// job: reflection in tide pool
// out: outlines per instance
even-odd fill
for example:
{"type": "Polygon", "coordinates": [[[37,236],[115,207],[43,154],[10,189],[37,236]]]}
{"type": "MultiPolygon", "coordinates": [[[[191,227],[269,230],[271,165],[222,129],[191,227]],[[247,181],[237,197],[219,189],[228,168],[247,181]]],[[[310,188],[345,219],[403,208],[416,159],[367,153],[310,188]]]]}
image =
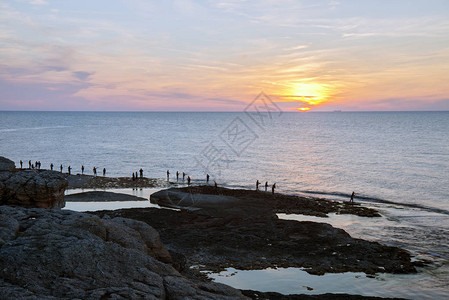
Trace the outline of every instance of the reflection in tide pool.
{"type": "Polygon", "coordinates": [[[151,207],[160,208],[158,205],[150,203],[149,199],[144,201],[119,201],[97,202],[67,202],[64,209],[82,212],[91,211],[107,210],[111,210],[131,208],[144,208],[151,207]]]}
{"type": "Polygon", "coordinates": [[[444,287],[428,289],[422,286],[423,276],[415,274],[411,275],[402,275],[380,274],[373,278],[369,278],[363,273],[355,273],[351,272],[334,274],[326,274],[321,276],[311,275],[302,269],[298,268],[285,268],[258,270],[237,270],[233,268],[229,268],[225,271],[220,273],[209,273],[208,276],[216,282],[226,284],[239,289],[249,289],[264,292],[276,292],[284,294],[312,294],[335,293],[355,294],[367,296],[390,297],[402,297],[410,299],[447,299],[449,293],[444,287]]]}

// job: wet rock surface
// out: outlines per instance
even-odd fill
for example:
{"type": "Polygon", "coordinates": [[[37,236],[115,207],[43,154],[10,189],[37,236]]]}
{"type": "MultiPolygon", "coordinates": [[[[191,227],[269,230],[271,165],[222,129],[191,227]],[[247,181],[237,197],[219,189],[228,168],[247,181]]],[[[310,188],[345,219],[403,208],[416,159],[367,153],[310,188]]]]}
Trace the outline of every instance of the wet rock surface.
{"type": "Polygon", "coordinates": [[[246,298],[239,291],[225,285],[210,282],[194,281],[184,277],[168,263],[173,259],[162,244],[156,231],[145,223],[125,218],[101,218],[92,215],[70,211],[0,206],[0,299],[191,299],[242,299],[246,298]]]}
{"type": "Polygon", "coordinates": [[[83,188],[134,188],[139,187],[143,188],[162,187],[167,187],[171,184],[161,179],[145,178],[147,177],[139,178],[134,180],[130,177],[108,177],[85,175],[78,174],[74,175],[64,174],[60,173],[67,178],[68,182],[68,189],[83,188]]]}
{"type": "Polygon", "coordinates": [[[57,172],[45,170],[19,170],[15,169],[11,171],[0,171],[0,205],[11,205],[29,207],[56,208],[64,206],[64,193],[67,186],[67,182],[61,174],[57,172]]]}
{"type": "Polygon", "coordinates": [[[329,294],[311,295],[305,295],[303,294],[299,295],[295,294],[291,295],[284,295],[279,293],[271,292],[267,292],[265,293],[257,291],[247,290],[243,290],[242,293],[246,296],[252,299],[265,300],[326,300],[352,300],[363,299],[367,300],[388,299],[397,299],[399,300],[404,298],[391,298],[373,297],[356,295],[342,294],[335,294],[327,293],[329,294]]]}
{"type": "Polygon", "coordinates": [[[205,209],[215,208],[222,211],[223,209],[244,210],[256,211],[262,213],[274,212],[275,213],[291,213],[309,215],[323,217],[327,217],[327,213],[350,214],[367,217],[380,217],[380,215],[376,210],[364,207],[355,203],[333,201],[317,198],[281,194],[251,190],[235,189],[229,189],[220,187],[216,188],[212,186],[192,186],[181,188],[172,188],[160,191],[151,195],[150,201],[162,206],[173,207],[207,208],[205,209]]]}
{"type": "Polygon", "coordinates": [[[270,267],[304,267],[310,274],[318,274],[344,272],[363,272],[370,274],[381,272],[394,273],[412,273],[416,272],[409,253],[401,249],[350,237],[344,230],[333,227],[327,223],[301,222],[278,219],[274,213],[259,214],[259,211],[239,211],[235,215],[226,210],[227,214],[215,214],[216,210],[200,209],[192,211],[186,210],[179,211],[149,208],[94,212],[100,216],[131,218],[145,222],[158,231],[165,246],[185,259],[185,269],[187,273],[191,272],[190,266],[197,266],[201,270],[218,272],[230,267],[238,269],[262,269],[270,267]]]}

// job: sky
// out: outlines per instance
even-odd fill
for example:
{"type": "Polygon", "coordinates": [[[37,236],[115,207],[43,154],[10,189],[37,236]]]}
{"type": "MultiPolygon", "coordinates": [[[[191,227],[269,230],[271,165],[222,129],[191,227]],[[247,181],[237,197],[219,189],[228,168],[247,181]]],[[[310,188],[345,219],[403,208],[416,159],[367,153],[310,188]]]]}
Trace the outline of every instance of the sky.
{"type": "Polygon", "coordinates": [[[243,111],[262,91],[284,111],[392,111],[449,110],[449,0],[312,0],[308,1],[270,0],[253,1],[237,0],[210,1],[82,0],[0,0],[0,110],[149,111],[243,111]]]}

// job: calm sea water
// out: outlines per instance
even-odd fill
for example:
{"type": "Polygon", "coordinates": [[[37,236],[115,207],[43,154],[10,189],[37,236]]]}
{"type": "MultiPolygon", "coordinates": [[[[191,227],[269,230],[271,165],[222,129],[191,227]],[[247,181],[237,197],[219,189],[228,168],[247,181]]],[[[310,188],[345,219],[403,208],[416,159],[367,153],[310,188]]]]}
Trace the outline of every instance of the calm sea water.
{"type": "Polygon", "coordinates": [[[234,186],[254,187],[256,179],[262,182],[276,183],[278,190],[285,192],[320,192],[338,196],[356,191],[358,196],[426,206],[449,210],[449,112],[283,113],[262,129],[243,113],[149,113],[63,112],[0,112],[0,154],[14,160],[18,166],[21,159],[25,162],[40,160],[47,169],[52,161],[56,166],[63,164],[65,171],[69,164],[76,174],[83,164],[89,174],[94,166],[101,169],[105,167],[109,176],[129,176],[134,171],[143,168],[146,176],[164,178],[167,169],[171,170],[172,180],[176,170],[187,173],[194,179],[203,179],[208,171],[219,183],[234,186]],[[238,133],[245,129],[239,138],[227,133],[238,133]]]}
{"type": "Polygon", "coordinates": [[[385,217],[383,221],[369,222],[365,226],[360,220],[336,223],[355,236],[401,246],[418,256],[434,259],[442,268],[432,272],[431,289],[446,289],[449,283],[448,274],[449,252],[448,248],[449,222],[449,112],[346,112],[324,113],[292,113],[274,114],[267,118],[258,118],[256,114],[234,113],[100,112],[0,112],[0,155],[13,159],[19,166],[19,160],[41,161],[43,168],[49,168],[50,162],[57,166],[63,164],[65,171],[70,164],[73,173],[79,173],[83,164],[90,175],[94,166],[100,169],[106,168],[108,176],[128,176],[142,168],[146,177],[166,178],[166,170],[170,170],[173,181],[176,171],[185,172],[198,182],[204,181],[207,172],[222,186],[254,188],[256,180],[276,184],[279,192],[324,196],[333,199],[348,199],[353,190],[357,193],[357,200],[380,209],[385,217]]]}

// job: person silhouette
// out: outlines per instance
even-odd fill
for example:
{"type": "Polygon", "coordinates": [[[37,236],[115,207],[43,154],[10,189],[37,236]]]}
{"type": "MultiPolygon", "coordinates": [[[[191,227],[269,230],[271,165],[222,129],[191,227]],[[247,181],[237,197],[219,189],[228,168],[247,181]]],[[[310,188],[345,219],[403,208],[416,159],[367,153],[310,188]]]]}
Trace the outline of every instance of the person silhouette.
{"type": "Polygon", "coordinates": [[[179,179],[179,171],[177,171],[176,174],[176,180],[178,183],[179,179]]]}
{"type": "Polygon", "coordinates": [[[50,169],[52,172],[53,168],[53,163],[51,163],[50,165],[50,169]]]}
{"type": "Polygon", "coordinates": [[[206,176],[206,183],[209,183],[209,179],[210,177],[208,173],[206,176]]]}
{"type": "Polygon", "coordinates": [[[259,185],[260,183],[258,179],[256,182],[256,191],[260,190],[259,189],[259,185]]]}
{"type": "Polygon", "coordinates": [[[132,181],[135,181],[134,171],[132,174],[132,181]]]}
{"type": "Polygon", "coordinates": [[[83,176],[84,173],[84,165],[82,165],[81,170],[83,176]]]}
{"type": "Polygon", "coordinates": [[[31,160],[29,160],[29,169],[31,169],[31,160]]]}
{"type": "Polygon", "coordinates": [[[268,182],[266,182],[265,185],[265,192],[267,192],[268,186],[268,182]]]}
{"type": "Polygon", "coordinates": [[[168,169],[166,173],[167,175],[167,181],[169,181],[169,177],[170,173],[168,169]]]}
{"type": "Polygon", "coordinates": [[[93,173],[95,177],[97,176],[97,172],[96,167],[93,167],[93,173]]]}
{"type": "Polygon", "coordinates": [[[60,171],[62,174],[63,168],[62,163],[60,166],[60,171]]]}
{"type": "Polygon", "coordinates": [[[136,170],[135,175],[136,181],[138,178],[138,172],[136,170]]]}
{"type": "Polygon", "coordinates": [[[189,175],[187,178],[187,182],[188,186],[190,186],[190,182],[191,180],[189,175]]]}
{"type": "Polygon", "coordinates": [[[105,177],[106,171],[105,167],[104,169],[103,167],[103,177],[105,177]]]}
{"type": "Polygon", "coordinates": [[[23,167],[23,163],[21,159],[20,161],[20,167],[22,170],[23,167]]]}
{"type": "Polygon", "coordinates": [[[272,186],[272,193],[274,196],[274,192],[276,187],[276,183],[275,182],[272,186]]]}
{"type": "Polygon", "coordinates": [[[68,173],[70,176],[71,172],[71,167],[69,164],[68,169],[68,173]]]}
{"type": "Polygon", "coordinates": [[[139,171],[140,175],[140,178],[143,178],[143,170],[141,167],[139,171]]]}
{"type": "Polygon", "coordinates": [[[351,195],[350,202],[350,203],[354,203],[354,197],[356,193],[353,191],[351,195]]]}
{"type": "Polygon", "coordinates": [[[182,174],[182,178],[183,182],[185,179],[185,175],[186,175],[184,171],[182,174]]]}

